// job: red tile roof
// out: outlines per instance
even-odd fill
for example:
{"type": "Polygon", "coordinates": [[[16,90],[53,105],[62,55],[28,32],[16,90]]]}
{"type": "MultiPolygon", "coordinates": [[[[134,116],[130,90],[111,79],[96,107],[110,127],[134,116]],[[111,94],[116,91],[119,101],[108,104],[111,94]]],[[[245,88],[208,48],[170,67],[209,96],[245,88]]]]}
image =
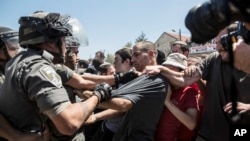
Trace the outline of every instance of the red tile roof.
{"type": "MultiPolygon", "coordinates": [[[[179,40],[179,34],[166,32],[165,33],[174,38],[179,40]]],[[[190,37],[189,36],[181,35],[181,40],[187,42],[185,41],[190,41],[190,37]]]]}

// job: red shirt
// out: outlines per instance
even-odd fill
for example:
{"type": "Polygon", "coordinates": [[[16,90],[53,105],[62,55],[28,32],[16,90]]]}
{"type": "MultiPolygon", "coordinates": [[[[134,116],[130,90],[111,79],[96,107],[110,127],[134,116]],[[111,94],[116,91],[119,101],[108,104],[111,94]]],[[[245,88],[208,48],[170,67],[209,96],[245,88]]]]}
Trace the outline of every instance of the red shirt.
{"type": "MultiPolygon", "coordinates": [[[[192,131],[185,127],[169,110],[165,107],[161,117],[158,123],[158,125],[155,136],[155,140],[158,141],[187,141],[192,140],[195,134],[195,130],[192,131]]],[[[172,103],[176,106],[182,111],[186,111],[189,108],[194,108],[198,110],[198,105],[196,97],[198,91],[193,88],[188,86],[188,87],[181,88],[176,90],[172,91],[171,100],[172,103]]]]}

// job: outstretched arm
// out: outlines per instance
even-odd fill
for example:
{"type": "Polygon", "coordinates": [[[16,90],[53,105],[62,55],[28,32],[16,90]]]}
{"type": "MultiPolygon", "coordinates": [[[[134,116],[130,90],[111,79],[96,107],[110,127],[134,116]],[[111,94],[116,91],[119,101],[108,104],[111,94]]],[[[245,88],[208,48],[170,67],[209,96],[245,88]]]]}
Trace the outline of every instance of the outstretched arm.
{"type": "MultiPolygon", "coordinates": [[[[75,73],[74,73],[70,80],[65,83],[65,85],[67,85],[77,89],[93,90],[96,84],[99,84],[101,81],[96,81],[88,79],[86,79],[82,78],[82,76],[75,73]]],[[[105,80],[101,80],[103,81],[105,80]]]]}
{"type": "Polygon", "coordinates": [[[95,86],[94,90],[93,95],[84,101],[76,103],[71,103],[68,101],[66,101],[57,106],[43,112],[52,120],[52,121],[58,130],[63,134],[67,135],[71,135],[78,131],[96,107],[98,103],[109,100],[111,97],[111,88],[108,84],[104,83],[95,86]]]}
{"type": "Polygon", "coordinates": [[[99,106],[107,109],[112,109],[117,110],[121,112],[126,112],[130,109],[132,108],[133,104],[131,101],[123,98],[111,98],[110,100],[99,104],[99,106]]]}
{"type": "Polygon", "coordinates": [[[103,111],[90,115],[90,116],[86,122],[85,123],[85,124],[89,124],[94,123],[97,121],[105,120],[116,117],[123,114],[125,112],[119,112],[121,111],[110,109],[108,109],[103,111]]]}
{"type": "Polygon", "coordinates": [[[108,75],[104,76],[98,75],[89,74],[79,75],[75,73],[73,75],[65,84],[74,88],[79,89],[92,90],[95,86],[97,84],[103,83],[103,82],[107,83],[112,86],[115,86],[116,82],[117,84],[119,83],[124,84],[134,79],[140,75],[138,72],[131,71],[123,74],[121,73],[113,75],[108,75]]]}
{"type": "Polygon", "coordinates": [[[105,82],[112,86],[115,85],[115,80],[114,75],[108,75],[104,76],[91,74],[83,74],[85,75],[81,75],[81,76],[83,79],[95,82],[97,84],[104,82],[105,82]]]}
{"type": "MultiPolygon", "coordinates": [[[[129,110],[133,105],[133,104],[130,100],[122,98],[111,98],[110,100],[103,102],[98,105],[98,107],[105,109],[111,109],[116,110],[121,112],[125,112],[129,110]]],[[[86,91],[74,90],[74,91],[79,97],[83,99],[87,99],[89,98],[93,95],[93,91],[86,91]]]]}
{"type": "MultiPolygon", "coordinates": [[[[250,45],[245,43],[245,42],[239,35],[237,42],[235,43],[233,43],[234,60],[234,66],[238,69],[243,71],[248,74],[250,74],[250,55],[249,57],[250,51],[250,45]]],[[[244,24],[247,29],[250,30],[250,23],[246,22],[244,24]]]]}
{"type": "Polygon", "coordinates": [[[163,75],[174,85],[181,87],[187,86],[199,80],[201,77],[201,76],[197,69],[193,74],[192,72],[192,76],[187,76],[182,72],[177,72],[167,68],[168,67],[160,66],[146,66],[146,70],[145,68],[144,73],[151,75],[152,75],[160,73],[163,75]]]}
{"type": "Polygon", "coordinates": [[[249,57],[250,51],[250,45],[245,43],[245,41],[241,38],[239,38],[236,43],[233,44],[234,58],[234,66],[238,69],[243,71],[248,74],[250,74],[250,60],[249,62],[250,56],[249,57]]]}

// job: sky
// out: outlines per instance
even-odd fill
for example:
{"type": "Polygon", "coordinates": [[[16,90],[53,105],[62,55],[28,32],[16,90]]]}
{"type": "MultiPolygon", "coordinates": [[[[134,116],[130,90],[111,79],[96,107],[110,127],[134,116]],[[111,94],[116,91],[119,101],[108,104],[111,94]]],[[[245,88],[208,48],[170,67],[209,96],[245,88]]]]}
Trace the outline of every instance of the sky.
{"type": "Polygon", "coordinates": [[[80,52],[79,54],[81,59],[86,59],[94,57],[95,53],[100,50],[105,52],[105,54],[114,54],[119,49],[125,46],[126,43],[131,42],[133,45],[135,41],[143,32],[148,40],[154,42],[160,37],[163,32],[174,32],[171,30],[175,30],[177,35],[180,29],[182,35],[186,35],[190,36],[190,32],[185,26],[185,18],[189,10],[196,5],[204,3],[206,0],[1,0],[0,9],[0,26],[6,26],[18,30],[19,27],[18,20],[21,16],[27,16],[35,11],[40,10],[48,12],[55,12],[63,14],[67,14],[77,19],[83,26],[88,39],[89,44],[88,46],[80,47],[80,52]]]}

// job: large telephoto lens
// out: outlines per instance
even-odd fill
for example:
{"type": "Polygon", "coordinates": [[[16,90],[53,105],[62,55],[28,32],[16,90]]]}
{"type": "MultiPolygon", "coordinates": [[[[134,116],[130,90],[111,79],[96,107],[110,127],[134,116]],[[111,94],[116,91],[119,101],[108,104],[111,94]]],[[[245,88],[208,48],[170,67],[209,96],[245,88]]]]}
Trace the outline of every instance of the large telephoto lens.
{"type": "Polygon", "coordinates": [[[218,34],[220,30],[224,28],[228,23],[225,18],[226,18],[224,15],[224,10],[223,12],[221,8],[220,10],[222,11],[218,11],[218,8],[211,4],[211,1],[207,1],[201,5],[198,5],[192,8],[189,12],[186,17],[185,22],[186,27],[190,30],[191,34],[191,39],[193,42],[200,43],[204,43],[213,38],[218,34]]]}

